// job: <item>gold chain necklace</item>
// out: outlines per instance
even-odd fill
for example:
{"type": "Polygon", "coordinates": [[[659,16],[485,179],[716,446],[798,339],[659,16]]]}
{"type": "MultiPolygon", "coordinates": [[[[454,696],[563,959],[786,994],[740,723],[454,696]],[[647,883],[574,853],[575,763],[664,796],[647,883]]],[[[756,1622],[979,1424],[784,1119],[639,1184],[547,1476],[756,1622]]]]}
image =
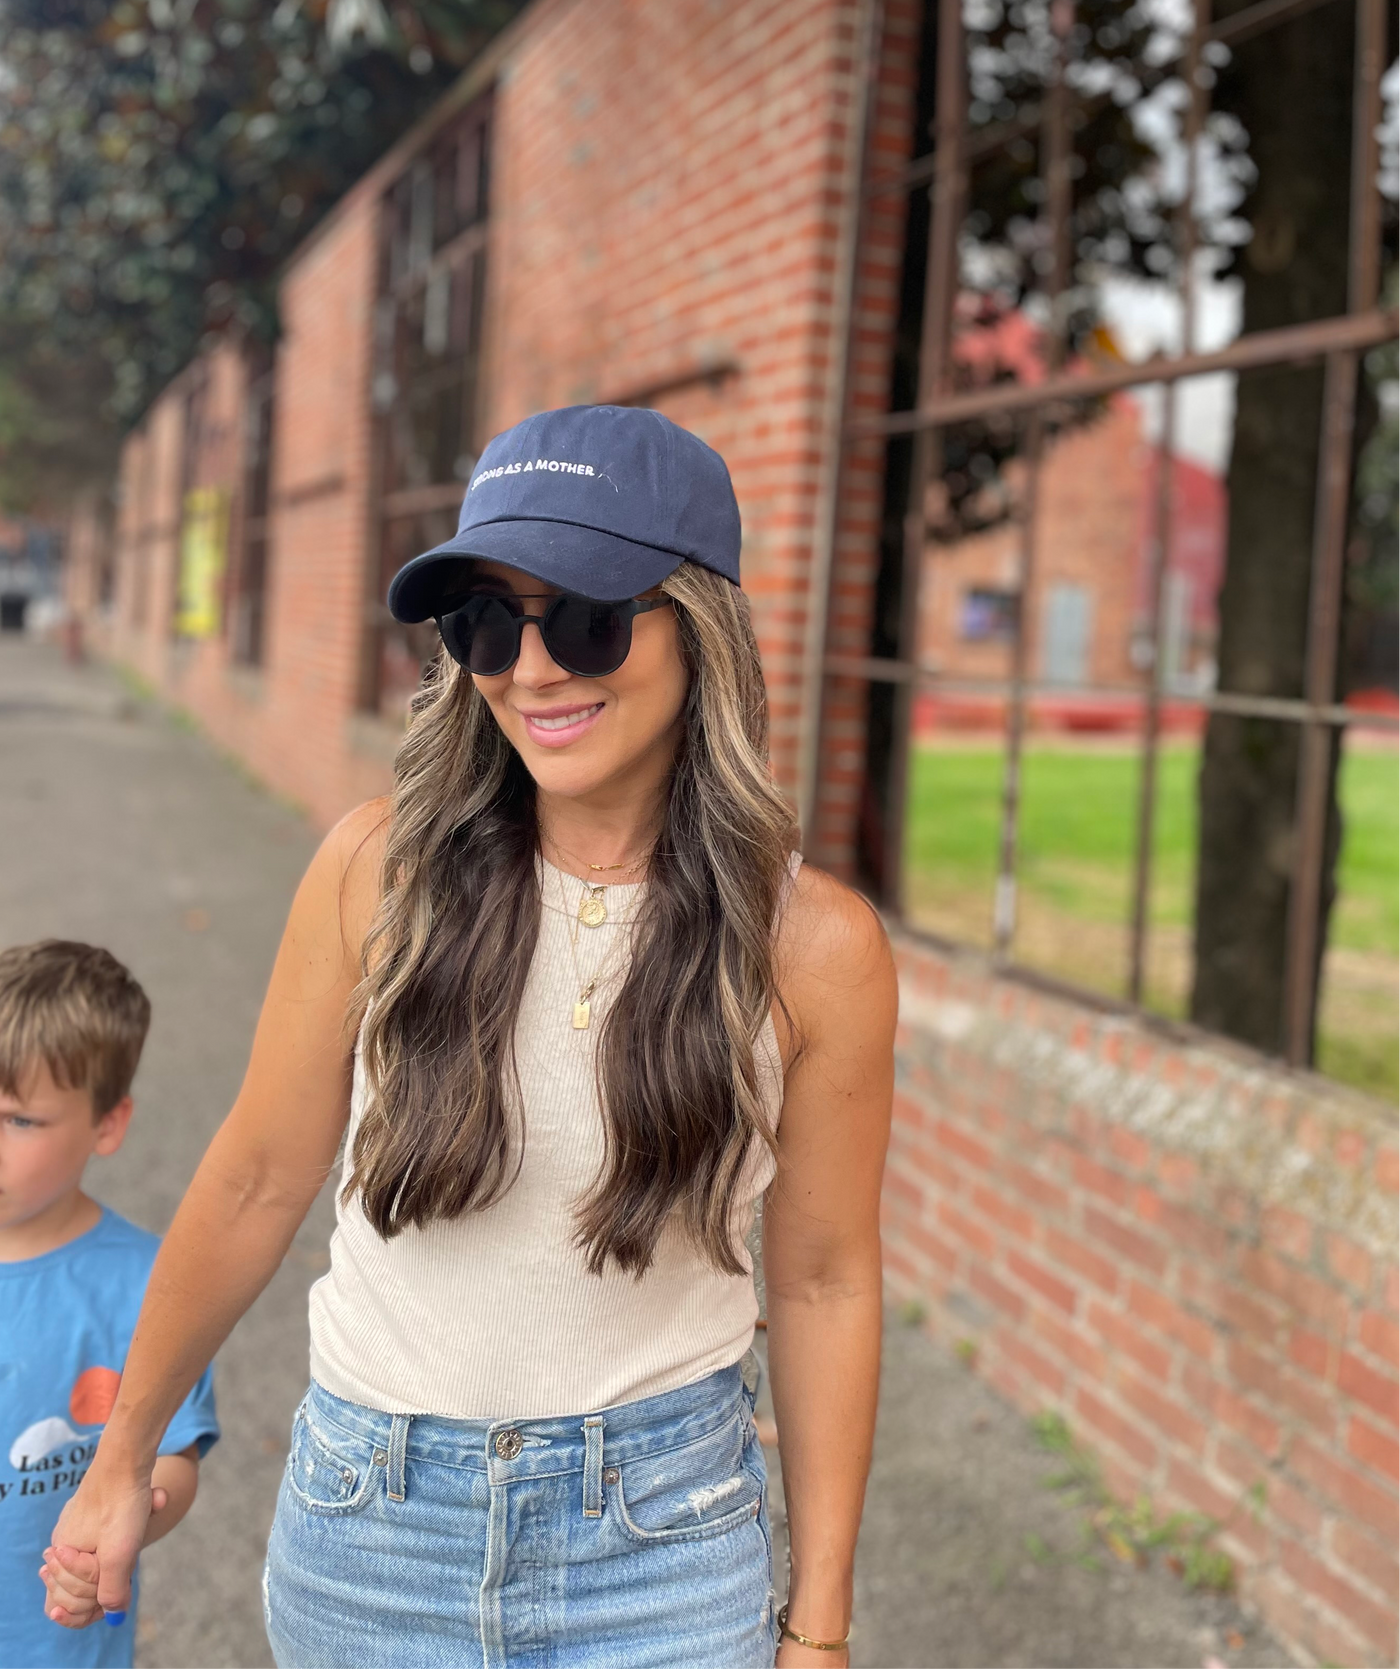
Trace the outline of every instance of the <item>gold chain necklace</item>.
{"type": "MultiPolygon", "coordinates": [[[[577,921],[590,929],[603,925],[608,918],[604,896],[608,883],[583,882],[584,889],[577,911],[577,921]]],[[[560,855],[570,859],[596,873],[604,873],[638,868],[648,860],[651,854],[651,849],[638,858],[611,865],[594,864],[563,847],[553,836],[546,836],[560,855]]]]}
{"type": "Polygon", "coordinates": [[[568,922],[567,931],[571,955],[578,984],[578,994],[572,1006],[572,1028],[577,1031],[587,1030],[591,1020],[591,1000],[600,983],[616,949],[616,943],[609,947],[593,977],[585,980],[578,954],[578,927],[581,922],[587,925],[598,925],[606,916],[604,911],[598,922],[589,922],[584,913],[586,906],[593,901],[588,894],[588,883],[584,883],[585,893],[576,915],[570,917],[563,879],[563,872],[555,868],[555,874],[563,910],[568,922]]]}

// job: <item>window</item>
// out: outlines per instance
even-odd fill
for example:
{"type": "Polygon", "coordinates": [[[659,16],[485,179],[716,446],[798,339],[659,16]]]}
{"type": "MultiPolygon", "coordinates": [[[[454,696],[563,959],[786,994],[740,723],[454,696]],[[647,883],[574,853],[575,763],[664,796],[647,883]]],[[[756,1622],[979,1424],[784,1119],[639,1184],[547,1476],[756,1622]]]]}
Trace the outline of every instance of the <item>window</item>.
{"type": "Polygon", "coordinates": [[[1008,642],[1014,637],[1016,626],[1017,597],[1014,591],[987,589],[971,589],[964,593],[961,613],[960,634],[965,641],[978,643],[993,642],[1008,642]]]}
{"type": "Polygon", "coordinates": [[[906,200],[906,244],[887,412],[847,411],[845,456],[883,459],[884,501],[867,640],[855,646],[849,598],[864,575],[832,568],[844,653],[825,657],[824,725],[841,762],[806,791],[864,886],[906,925],[983,943],[999,958],[1208,1027],[1395,1095],[1395,914],[1340,847],[1344,828],[1395,845],[1395,419],[1368,435],[1358,411],[1395,412],[1394,315],[1379,304],[1395,281],[1395,211],[1377,189],[1381,75],[1394,54],[1384,0],[1144,11],[1125,0],[927,3],[920,51],[913,163],[894,173],[875,151],[867,160],[866,199],[906,200]],[[1347,1009],[1352,978],[1373,925],[1375,978],[1347,1009]],[[853,789],[850,743],[863,719],[864,783],[853,789]],[[940,714],[986,731],[939,742],[940,714]],[[1291,854],[1265,881],[1260,851],[1291,854]]]}
{"type": "Polygon", "coordinates": [[[397,719],[419,682],[424,661],[437,649],[433,627],[404,628],[389,618],[383,602],[391,576],[408,557],[451,536],[479,447],[478,408],[485,286],[491,106],[489,94],[462,114],[413,161],[389,191],[384,202],[381,287],[376,316],[375,408],[379,522],[378,560],[371,575],[371,630],[364,689],[365,706],[397,719]]]}
{"type": "Polygon", "coordinates": [[[235,661],[252,667],[263,663],[268,553],[269,511],[274,400],[274,377],[269,354],[249,356],[247,393],[245,403],[240,545],[229,593],[230,652],[235,661]]]}

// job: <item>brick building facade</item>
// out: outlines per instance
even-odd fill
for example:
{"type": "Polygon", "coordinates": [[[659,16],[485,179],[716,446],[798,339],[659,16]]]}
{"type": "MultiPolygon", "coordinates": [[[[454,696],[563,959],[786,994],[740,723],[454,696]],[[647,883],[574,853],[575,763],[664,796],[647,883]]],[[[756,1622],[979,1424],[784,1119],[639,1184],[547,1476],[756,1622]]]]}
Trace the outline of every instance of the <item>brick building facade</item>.
{"type": "MultiPolygon", "coordinates": [[[[420,644],[386,620],[385,573],[453,524],[465,473],[484,438],[539,407],[590,400],[653,405],[702,435],[730,461],[744,521],[744,563],[772,698],[775,771],[799,792],[815,777],[808,854],[850,874],[862,804],[866,684],[832,678],[817,735],[820,651],[862,656],[870,644],[884,487],[880,447],[835,448],[841,416],[888,409],[907,198],[860,189],[929,144],[915,129],[920,0],[535,0],[430,117],[350,191],[291,261],[280,287],[281,334],[272,363],[230,340],[185,370],[126,443],[110,538],[96,501],[79,507],[70,539],[70,597],[97,648],[127,665],[322,825],[385,785],[420,644]]],[[[1026,1408],[1060,1407],[1121,1488],[1228,1518],[1222,1541],[1239,1562],[1242,1591],[1303,1654],[1350,1663],[1393,1662],[1396,1609],[1395,1147],[1387,1110],[1184,1033],[1174,1043],[1142,1021],[1039,995],[977,963],[902,935],[901,1093],[886,1194],[889,1273],[896,1291],[928,1300],[938,1332],[977,1340],[981,1367],[1026,1408]],[[1232,1511],[1240,1491],[1263,1481],[1259,1514],[1232,1511]]],[[[1132,612],[1135,573],[1114,577],[1116,607],[1132,612]]]]}
{"type": "MultiPolygon", "coordinates": [[[[1032,647],[1030,673],[1037,684],[1066,696],[1045,695],[1032,708],[1037,716],[1065,716],[1085,726],[1138,723],[1140,689],[1150,648],[1146,633],[1158,457],[1144,435],[1139,407],[1121,395],[1089,423],[1057,438],[1048,447],[1040,483],[1035,575],[1025,614],[1032,647]],[[1082,686],[1095,686],[1119,699],[1076,696],[1082,686]]],[[[946,679],[988,682],[1008,678],[1022,528],[1008,515],[989,528],[928,547],[920,592],[919,658],[946,679]]],[[[1220,477],[1180,456],[1172,465],[1173,510],[1165,640],[1167,689],[1188,691],[1212,685],[1217,626],[1215,600],[1223,567],[1226,495],[1220,477]]],[[[1003,702],[966,693],[945,698],[923,697],[928,722],[997,724],[1003,702]]],[[[1019,481],[1009,469],[1006,490],[1014,500],[1019,481]]]]}
{"type": "MultiPolygon", "coordinates": [[[[617,2],[585,10],[576,0],[538,0],[432,116],[345,197],[292,260],[280,288],[281,335],[272,374],[271,457],[257,655],[240,651],[236,621],[249,606],[245,568],[252,356],[230,342],[193,364],[158,400],[123,452],[112,601],[90,626],[97,642],[196,713],[213,734],[324,823],[383,782],[418,657],[381,610],[386,573],[453,525],[466,471],[484,439],[537,408],[576,402],[648,403],[699,433],[729,459],[744,518],[744,568],[771,683],[776,767],[792,781],[800,748],[807,564],[831,511],[822,498],[841,379],[842,240],[852,213],[862,76],[860,5],[769,0],[693,8],[617,2]],[[433,308],[452,314],[470,284],[472,381],[456,459],[413,456],[415,412],[397,410],[434,376],[412,358],[434,334],[433,308]],[[189,492],[215,475],[228,496],[228,542],[215,625],[206,636],[181,631],[177,599],[189,492]],[[416,249],[414,192],[433,201],[444,144],[461,125],[482,127],[490,189],[466,226],[416,249]],[[472,240],[474,269],[454,252],[472,240]]],[[[911,6],[889,6],[874,145],[895,164],[910,150],[911,6]]],[[[887,313],[898,253],[891,244],[869,256],[887,313]]],[[[884,399],[889,344],[870,345],[871,399],[884,399]]]]}

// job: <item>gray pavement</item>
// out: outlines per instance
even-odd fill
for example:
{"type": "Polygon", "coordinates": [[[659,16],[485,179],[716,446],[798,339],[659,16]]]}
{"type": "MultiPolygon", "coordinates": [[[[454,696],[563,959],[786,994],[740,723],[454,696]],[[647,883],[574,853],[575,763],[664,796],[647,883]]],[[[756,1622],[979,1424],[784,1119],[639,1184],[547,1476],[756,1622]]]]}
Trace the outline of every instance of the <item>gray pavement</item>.
{"type": "MultiPolygon", "coordinates": [[[[60,934],[105,944],[131,965],[153,998],[155,1020],[137,1086],[138,1114],[123,1152],[90,1172],[92,1190],[135,1221],[163,1231],[202,1152],[236,1091],[285,911],[314,839],[294,809],[267,795],[184,724],[95,666],[71,670],[50,649],[3,635],[0,649],[0,945],[60,934]]],[[[1010,1665],[1118,1666],[1287,1665],[1288,1655],[1227,1598],[1189,1593],[1168,1570],[1076,1564],[1084,1515],[1043,1486],[1055,1464],[1037,1448],[1023,1420],[920,1330],[890,1322],[879,1432],[858,1563],[854,1661],[870,1669],[1010,1665]]],[[[306,1287],[325,1266],[331,1215],[328,1194],[313,1209],[286,1263],[220,1354],[217,1373],[224,1439],[206,1460],[198,1501],[185,1525],[145,1557],[138,1661],[149,1669],[268,1665],[258,1581],[292,1413],[307,1381],[306,1287]]],[[[774,1517],[781,1564],[781,1482],[776,1478],[774,1517]]]]}

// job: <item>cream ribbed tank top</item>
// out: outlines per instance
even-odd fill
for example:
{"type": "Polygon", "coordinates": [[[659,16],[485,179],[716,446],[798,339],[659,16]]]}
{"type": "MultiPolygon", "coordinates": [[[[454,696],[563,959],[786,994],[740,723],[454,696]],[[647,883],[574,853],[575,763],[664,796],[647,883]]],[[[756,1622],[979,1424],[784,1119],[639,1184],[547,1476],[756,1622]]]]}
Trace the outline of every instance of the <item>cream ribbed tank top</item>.
{"type": "MultiPolygon", "coordinates": [[[[514,1185],[491,1207],[382,1240],[365,1218],[357,1196],[338,1204],[329,1271],[310,1290],[311,1375],[334,1395],[387,1412],[462,1418],[544,1418],[599,1410],[680,1387],[742,1358],[752,1340],[757,1311],[750,1258],[741,1251],[747,1273],[731,1277],[716,1270],[674,1220],[662,1233],[653,1265],[640,1280],[610,1264],[602,1275],[589,1274],[575,1240],[575,1206],[598,1174],[604,1158],[603,1124],[594,1079],[594,1056],[602,1015],[625,979],[632,923],[645,903],[643,885],[607,887],[605,924],[570,936],[584,884],[541,862],[541,929],[517,1020],[516,1047],[524,1114],[523,1163],[514,1185]],[[589,1028],[575,1031],[571,1018],[579,987],[575,953],[585,980],[600,974],[589,1028]]],[[[775,1172],[771,1153],[757,1141],[735,1208],[735,1242],[741,1249],[758,1199],[775,1172]]],[[[771,1015],[759,1038],[757,1066],[775,1130],[782,1099],[782,1065],[771,1015]]],[[[357,1046],[345,1166],[364,1107],[364,1074],[357,1046]]]]}

